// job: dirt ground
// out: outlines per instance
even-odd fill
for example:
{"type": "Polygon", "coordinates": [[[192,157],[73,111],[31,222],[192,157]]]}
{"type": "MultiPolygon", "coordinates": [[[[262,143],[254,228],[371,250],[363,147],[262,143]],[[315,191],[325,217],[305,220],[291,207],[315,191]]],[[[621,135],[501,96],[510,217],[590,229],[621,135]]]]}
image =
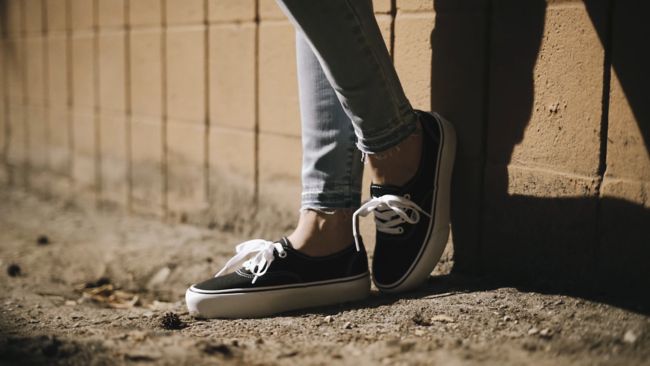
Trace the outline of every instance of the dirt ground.
{"type": "Polygon", "coordinates": [[[447,274],[452,263],[448,254],[424,288],[401,298],[376,293],[363,302],[310,310],[264,319],[232,320],[202,320],[189,317],[182,299],[188,284],[215,273],[232,254],[234,245],[250,237],[186,225],[164,223],[158,219],[129,216],[105,210],[87,210],[19,192],[0,190],[0,364],[69,364],[92,365],[115,364],[296,364],[351,365],[398,364],[595,365],[650,365],[650,320],[646,309],[612,306],[608,300],[595,301],[563,295],[539,293],[500,286],[489,280],[447,274]],[[180,329],[163,329],[162,318],[167,319],[167,325],[180,329]],[[180,319],[165,314],[175,312],[180,319]]]}

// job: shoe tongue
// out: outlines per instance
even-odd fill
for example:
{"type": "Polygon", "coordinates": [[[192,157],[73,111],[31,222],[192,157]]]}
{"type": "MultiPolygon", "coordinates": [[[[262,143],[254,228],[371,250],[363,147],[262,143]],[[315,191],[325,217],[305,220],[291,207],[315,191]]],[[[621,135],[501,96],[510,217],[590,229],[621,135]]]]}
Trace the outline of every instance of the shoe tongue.
{"type": "Polygon", "coordinates": [[[371,184],[370,191],[372,197],[379,197],[388,194],[395,195],[399,195],[401,191],[401,187],[399,187],[391,185],[385,185],[371,184]]]}

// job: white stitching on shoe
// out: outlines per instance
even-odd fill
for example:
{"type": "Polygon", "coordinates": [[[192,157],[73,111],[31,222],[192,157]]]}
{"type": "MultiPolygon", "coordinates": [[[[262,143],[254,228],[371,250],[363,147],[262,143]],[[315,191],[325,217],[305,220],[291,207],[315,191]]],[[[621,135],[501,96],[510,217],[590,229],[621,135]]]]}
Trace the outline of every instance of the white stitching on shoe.
{"type": "Polygon", "coordinates": [[[285,258],[287,254],[282,244],[260,239],[254,239],[242,243],[236,246],[236,250],[237,254],[231,258],[215,276],[216,277],[229,270],[237,266],[250,255],[254,254],[254,256],[243,263],[243,267],[254,275],[252,282],[254,284],[258,277],[264,276],[271,264],[275,259],[274,251],[277,251],[278,257],[285,258]]]}
{"type": "Polygon", "coordinates": [[[254,276],[246,273],[242,270],[244,268],[240,268],[236,270],[235,273],[243,277],[252,278],[250,279],[254,278],[254,276]]]}

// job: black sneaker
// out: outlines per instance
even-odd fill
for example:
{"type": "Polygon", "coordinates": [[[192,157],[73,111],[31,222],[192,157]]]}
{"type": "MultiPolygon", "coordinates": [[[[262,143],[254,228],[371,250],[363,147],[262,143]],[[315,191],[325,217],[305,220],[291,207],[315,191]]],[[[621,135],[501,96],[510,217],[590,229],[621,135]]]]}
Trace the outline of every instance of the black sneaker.
{"type": "Polygon", "coordinates": [[[352,246],[340,252],[324,257],[311,257],[296,251],[287,238],[283,238],[276,242],[261,240],[251,240],[236,246],[237,254],[227,262],[223,269],[212,278],[190,287],[186,292],[186,303],[191,314],[209,318],[245,318],[266,316],[286,311],[360,300],[368,296],[370,289],[370,282],[366,252],[362,244],[359,252],[352,246]],[[222,274],[234,268],[238,268],[233,273],[222,274]]]}
{"type": "Polygon", "coordinates": [[[422,124],[423,132],[423,145],[421,161],[417,173],[408,183],[401,187],[371,184],[371,199],[362,205],[353,216],[355,236],[359,241],[358,226],[358,216],[365,216],[374,211],[377,231],[375,251],[373,257],[373,280],[378,289],[385,292],[399,292],[412,289],[422,284],[428,277],[439,260],[448,240],[449,227],[450,184],[455,152],[456,140],[453,126],[437,114],[416,111],[422,124]]]}

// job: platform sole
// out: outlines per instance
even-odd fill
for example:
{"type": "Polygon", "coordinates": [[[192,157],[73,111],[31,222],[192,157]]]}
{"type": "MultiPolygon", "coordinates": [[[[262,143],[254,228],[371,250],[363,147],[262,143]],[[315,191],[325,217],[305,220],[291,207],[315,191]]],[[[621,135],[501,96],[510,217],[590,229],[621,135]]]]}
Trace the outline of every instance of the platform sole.
{"type": "Polygon", "coordinates": [[[370,278],[368,273],[362,275],[327,281],[314,282],[302,284],[246,289],[232,289],[220,291],[205,291],[190,287],[186,292],[185,298],[189,312],[194,315],[207,318],[250,318],[263,317],[288,311],[361,300],[367,297],[370,291],[370,278]]]}

